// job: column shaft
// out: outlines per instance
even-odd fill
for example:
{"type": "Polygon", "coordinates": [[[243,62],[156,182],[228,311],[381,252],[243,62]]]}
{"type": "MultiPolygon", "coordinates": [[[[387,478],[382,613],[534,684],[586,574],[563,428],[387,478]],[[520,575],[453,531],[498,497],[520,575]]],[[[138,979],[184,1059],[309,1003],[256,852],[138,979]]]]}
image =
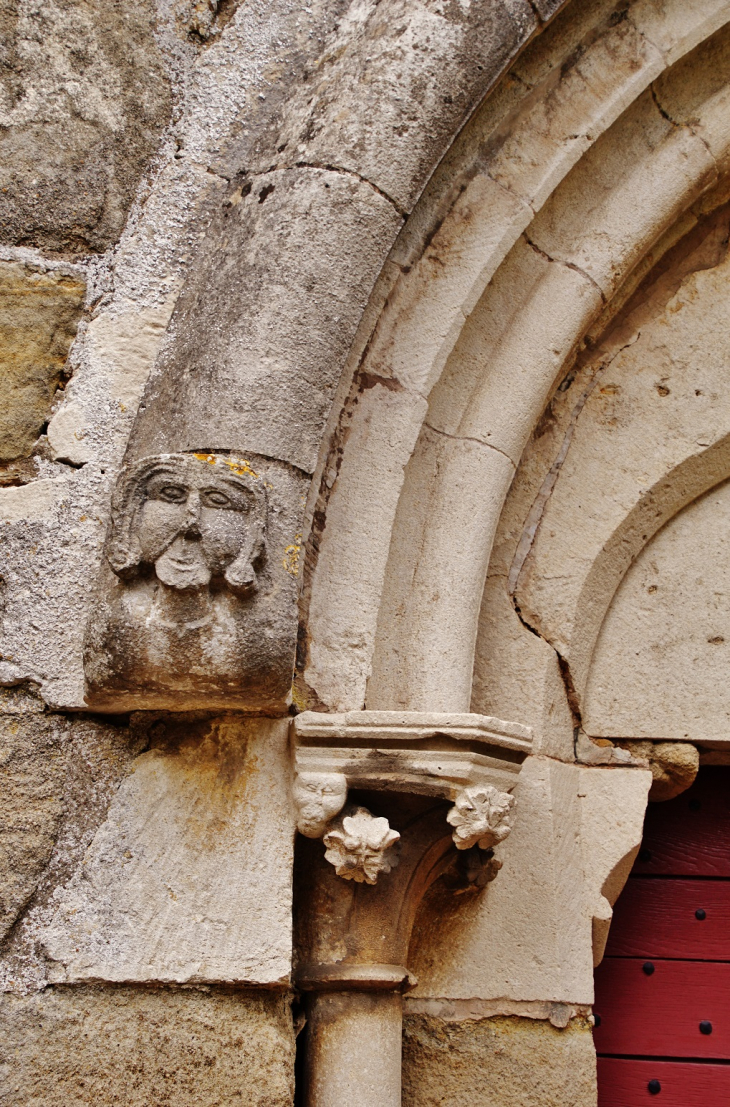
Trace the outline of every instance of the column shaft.
{"type": "Polygon", "coordinates": [[[350,991],[311,994],[308,1007],[308,1041],[306,1071],[306,1107],[401,1107],[402,996],[398,993],[350,991]]]}

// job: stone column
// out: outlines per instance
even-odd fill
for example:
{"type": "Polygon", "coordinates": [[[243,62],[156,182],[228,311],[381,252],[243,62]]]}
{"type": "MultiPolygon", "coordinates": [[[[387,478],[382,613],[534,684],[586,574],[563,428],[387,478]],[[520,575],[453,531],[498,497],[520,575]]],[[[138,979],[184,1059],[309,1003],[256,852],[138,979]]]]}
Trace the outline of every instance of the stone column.
{"type": "Polygon", "coordinates": [[[401,1107],[402,994],[391,990],[366,991],[349,989],[344,991],[312,992],[307,1003],[308,1037],[305,1071],[305,1107],[343,1107],[350,1104],[359,1107],[401,1107]]]}
{"type": "Polygon", "coordinates": [[[406,968],[412,927],[419,904],[432,883],[444,875],[456,892],[478,892],[501,868],[493,849],[509,835],[513,797],[505,790],[513,787],[532,740],[528,728],[484,717],[398,712],[353,712],[346,715],[303,713],[294,720],[295,780],[293,795],[299,832],[295,865],[296,984],[306,997],[305,1105],[316,1107],[401,1107],[402,995],[416,983],[406,968]]]}

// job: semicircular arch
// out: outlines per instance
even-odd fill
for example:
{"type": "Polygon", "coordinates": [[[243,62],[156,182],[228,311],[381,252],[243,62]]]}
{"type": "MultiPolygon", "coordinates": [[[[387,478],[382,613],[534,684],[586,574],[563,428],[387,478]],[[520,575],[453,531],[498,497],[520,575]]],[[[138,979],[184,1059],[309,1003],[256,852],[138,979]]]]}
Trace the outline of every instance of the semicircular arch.
{"type": "Polygon", "coordinates": [[[577,45],[544,36],[509,74],[427,191],[428,216],[419,211],[391,257],[389,298],[358,369],[352,393],[323,472],[316,562],[311,569],[306,682],[321,702],[332,708],[387,707],[469,710],[479,609],[494,533],[520,457],[557,380],[563,376],[583,343],[622,304],[650,265],[718,200],[728,161],[728,51],[725,31],[697,47],[698,24],[711,31],[730,18],[730,8],[685,21],[685,37],[656,55],[645,32],[636,33],[643,6],[638,4],[618,39],[610,20],[582,27],[581,70],[575,80],[610,83],[601,118],[591,97],[581,127],[575,117],[577,98],[560,101],[558,75],[577,45]],[[535,78],[522,98],[514,93],[521,67],[533,67],[535,78]],[[707,52],[720,59],[710,83],[696,74],[707,73],[707,52]],[[508,117],[511,153],[499,145],[500,127],[508,117]]]}

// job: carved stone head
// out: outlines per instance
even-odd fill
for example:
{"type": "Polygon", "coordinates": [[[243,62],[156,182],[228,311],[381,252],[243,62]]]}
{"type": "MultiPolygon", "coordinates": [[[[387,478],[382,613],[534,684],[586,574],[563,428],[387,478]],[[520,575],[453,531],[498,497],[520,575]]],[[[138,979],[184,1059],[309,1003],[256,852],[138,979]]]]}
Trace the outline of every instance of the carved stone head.
{"type": "Polygon", "coordinates": [[[242,596],[256,589],[256,570],[265,553],[267,503],[264,483],[246,462],[226,455],[198,454],[172,454],[146,458],[128,470],[119,484],[112,508],[112,528],[107,556],[115,574],[125,579],[132,577],[143,567],[150,566],[163,586],[182,592],[193,592],[208,588],[213,580],[242,596]]]}
{"type": "Polygon", "coordinates": [[[346,802],[348,789],[346,776],[339,773],[327,773],[303,772],[296,775],[293,793],[298,815],[297,827],[304,836],[312,838],[320,837],[329,823],[341,810],[346,802]]]}
{"type": "Polygon", "coordinates": [[[290,700],[297,626],[297,568],[306,475],[275,459],[250,454],[248,459],[222,452],[175,452],[150,456],[124,465],[114,494],[105,555],[97,583],[96,600],[88,619],[84,652],[87,704],[95,709],[119,711],[154,709],[228,709],[282,713],[290,700]]]}

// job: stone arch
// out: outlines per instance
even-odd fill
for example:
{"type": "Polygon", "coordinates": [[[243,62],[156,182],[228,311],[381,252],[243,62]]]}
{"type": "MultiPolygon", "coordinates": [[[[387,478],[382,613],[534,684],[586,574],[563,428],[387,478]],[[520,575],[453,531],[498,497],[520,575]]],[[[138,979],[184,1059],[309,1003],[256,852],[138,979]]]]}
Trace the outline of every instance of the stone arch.
{"type": "MultiPolygon", "coordinates": [[[[725,281],[727,269],[728,213],[725,203],[704,218],[663,255],[662,262],[641,281],[603,335],[586,348],[555,393],[523,458],[499,524],[482,606],[474,696],[475,710],[496,710],[502,696],[519,697],[517,674],[529,685],[527,656],[560,659],[575,720],[598,738],[618,734],[609,726],[604,735],[584,715],[584,701],[597,637],[621,581],[643,549],[675,515],[727,477],[729,463],[723,381],[727,373],[724,332],[725,281]],[[498,660],[500,642],[506,653],[498,660]]],[[[545,708],[561,681],[544,688],[545,708]]],[[[570,746],[566,719],[565,750],[570,746]]]]}
{"type": "Polygon", "coordinates": [[[495,528],[521,453],[554,387],[586,338],[601,328],[663,251],[721,197],[728,147],[725,133],[727,62],[716,66],[698,101],[696,75],[707,70],[706,60],[727,57],[723,32],[707,39],[728,17],[728,11],[704,6],[680,21],[665,7],[662,19],[639,4],[617,23],[600,4],[580,18],[558,20],[515,66],[467,129],[423,198],[434,215],[418,212],[391,258],[400,269],[363,358],[335,451],[321,466],[327,501],[326,526],[317,543],[318,559],[312,575],[307,682],[330,708],[389,707],[469,709],[478,613],[495,528]],[[603,93],[578,120],[569,85],[584,83],[586,71],[603,93]]]}
{"type": "MultiPolygon", "coordinates": [[[[576,749],[579,701],[553,646],[524,627],[505,588],[489,610],[485,581],[507,580],[524,519],[505,504],[510,486],[526,515],[540,488],[523,455],[556,388],[583,363],[661,259],[727,200],[727,10],[709,25],[707,12],[657,58],[638,29],[643,8],[631,9],[617,24],[597,5],[583,23],[559,19],[513,67],[441,166],[390,258],[362,346],[350,358],[354,384],[330,452],[323,456],[306,598],[308,649],[302,700],[330,709],[474,711],[529,721],[542,755],[524,768],[515,794],[532,824],[519,823],[510,844],[516,876],[504,873],[478,909],[460,916],[458,927],[428,928],[444,905],[427,905],[422,930],[433,937],[429,948],[415,950],[413,968],[422,980],[410,1010],[426,1012],[433,997],[516,996],[525,1004],[550,996],[591,1003],[593,962],[601,959],[615,899],[629,871],[639,842],[648,782],[623,752],[576,749]],[[575,119],[577,97],[561,99],[560,80],[581,82],[581,65],[611,88],[587,119],[575,119]],[[500,933],[500,956],[489,962],[482,953],[495,933],[500,933]],[[610,765],[611,773],[595,773],[574,763],[579,762],[610,765]],[[482,652],[491,647],[493,665],[485,678],[482,652]],[[502,662],[511,679],[489,684],[502,662]],[[504,628],[511,619],[514,643],[504,628]]],[[[676,471],[653,493],[665,495],[669,514],[726,472],[725,445],[717,440],[676,471]]],[[[648,493],[634,525],[657,506],[648,493]]]]}

